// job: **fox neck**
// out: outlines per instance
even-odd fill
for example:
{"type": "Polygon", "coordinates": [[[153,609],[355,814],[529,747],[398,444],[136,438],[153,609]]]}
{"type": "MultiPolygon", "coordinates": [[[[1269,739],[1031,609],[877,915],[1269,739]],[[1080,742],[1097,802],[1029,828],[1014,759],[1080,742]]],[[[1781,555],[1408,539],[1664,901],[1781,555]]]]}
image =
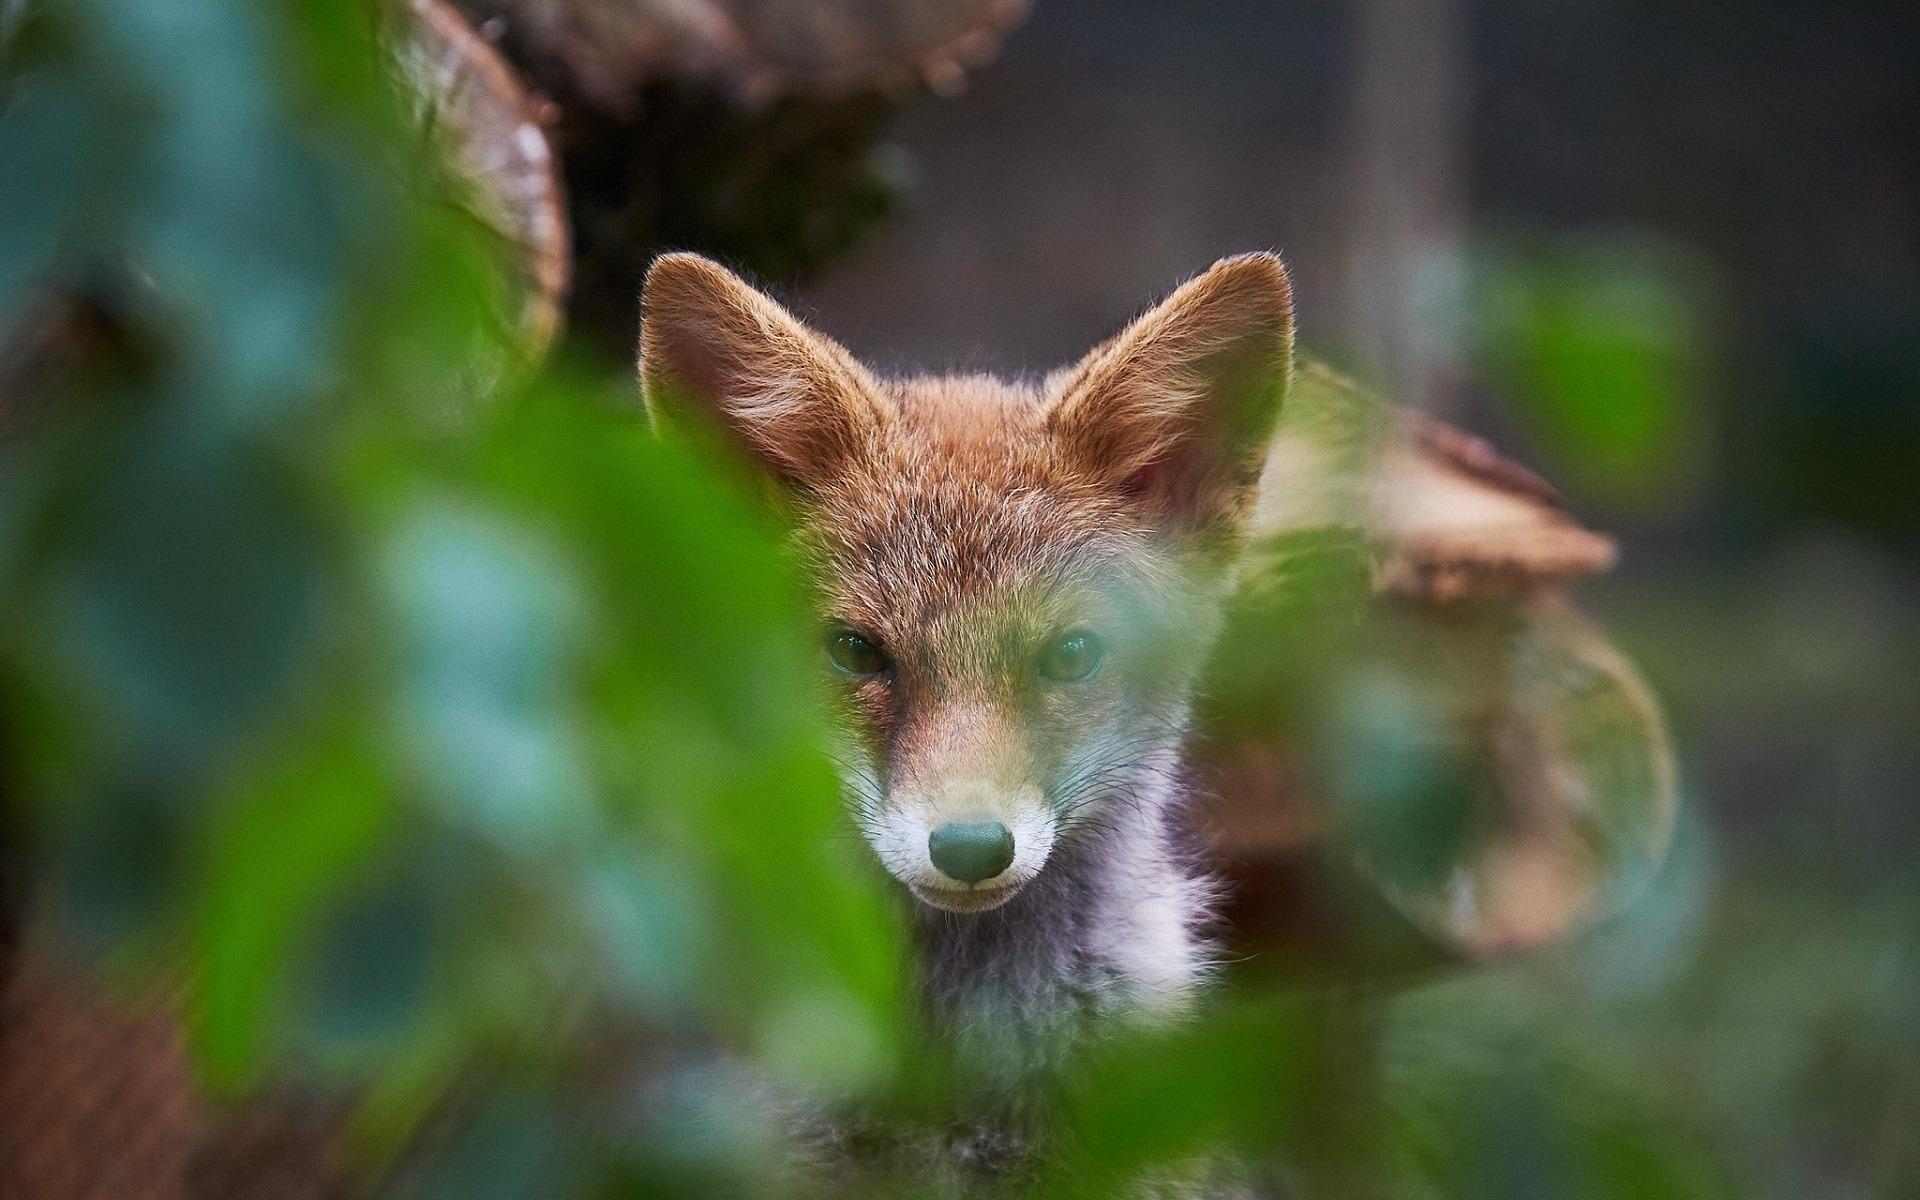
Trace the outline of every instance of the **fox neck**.
{"type": "Polygon", "coordinates": [[[985,1065],[989,1075],[1026,1074],[1058,1064],[1090,1026],[1114,1020],[1151,1022],[1178,1016],[1190,1005],[1206,973],[1209,947],[1202,932],[1212,908],[1213,885],[1189,864],[1174,828],[1188,791],[1177,750],[1168,749],[1165,761],[1142,773],[1129,791],[1110,797],[1103,820],[1064,839],[1039,877],[999,909],[963,916],[920,906],[921,976],[929,1014],[937,1029],[971,1062],[985,1065]]]}

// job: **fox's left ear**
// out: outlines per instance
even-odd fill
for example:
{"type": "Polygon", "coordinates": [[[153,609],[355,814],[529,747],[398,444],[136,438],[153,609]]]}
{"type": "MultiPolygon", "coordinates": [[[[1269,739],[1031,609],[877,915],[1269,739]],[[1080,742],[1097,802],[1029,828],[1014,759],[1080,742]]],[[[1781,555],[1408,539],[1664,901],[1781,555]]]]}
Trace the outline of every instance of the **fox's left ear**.
{"type": "Polygon", "coordinates": [[[1273,254],[1257,253],[1225,259],[1186,284],[1112,340],[1097,348],[1069,373],[1048,414],[1048,425],[1062,450],[1082,472],[1147,504],[1170,526],[1188,532],[1237,534],[1249,509],[1291,373],[1293,329],[1290,286],[1283,264],[1273,254]]]}
{"type": "Polygon", "coordinates": [[[872,381],[849,353],[717,263],[691,253],[673,253],[658,258],[648,272],[643,292],[639,368],[649,411],[657,425],[672,424],[680,407],[699,409],[759,458],[778,481],[799,491],[820,487],[876,443],[891,413],[872,381]]]}

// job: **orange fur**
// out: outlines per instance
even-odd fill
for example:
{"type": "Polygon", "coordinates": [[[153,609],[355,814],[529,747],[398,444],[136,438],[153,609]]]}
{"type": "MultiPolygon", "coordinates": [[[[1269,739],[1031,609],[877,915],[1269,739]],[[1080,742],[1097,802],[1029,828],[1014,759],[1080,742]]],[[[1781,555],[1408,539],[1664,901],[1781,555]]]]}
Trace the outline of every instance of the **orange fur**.
{"type": "MultiPolygon", "coordinates": [[[[1073,367],[1033,384],[966,376],[877,379],[841,348],[720,267],[692,255],[668,255],[652,267],[645,292],[640,364],[650,407],[660,417],[683,405],[706,411],[789,487],[823,624],[854,631],[885,653],[885,671],[843,678],[851,781],[871,843],[887,867],[926,899],[926,822],[991,818],[1021,829],[1037,860],[1016,859],[1003,882],[1025,885],[1055,844],[1095,817],[1088,805],[1069,802],[1090,772],[1106,782],[1110,822],[1125,788],[1159,787],[1178,759],[1194,675],[1214,629],[1292,366],[1288,280],[1276,257],[1258,254],[1218,262],[1073,367]],[[1099,674],[1068,687],[1048,683],[1035,669],[1047,647],[1075,630],[1097,630],[1107,654],[1099,674]]],[[[1156,860],[1159,833],[1147,831],[1143,861],[1156,860]]]]}
{"type": "Polygon", "coordinates": [[[817,479],[858,454],[870,451],[887,414],[876,405],[874,385],[860,365],[838,345],[808,329],[777,305],[716,264],[693,254],[672,254],[658,259],[648,273],[645,294],[650,319],[643,322],[640,359],[646,396],[655,421],[670,420],[669,408],[683,395],[701,403],[789,482],[817,479]]]}

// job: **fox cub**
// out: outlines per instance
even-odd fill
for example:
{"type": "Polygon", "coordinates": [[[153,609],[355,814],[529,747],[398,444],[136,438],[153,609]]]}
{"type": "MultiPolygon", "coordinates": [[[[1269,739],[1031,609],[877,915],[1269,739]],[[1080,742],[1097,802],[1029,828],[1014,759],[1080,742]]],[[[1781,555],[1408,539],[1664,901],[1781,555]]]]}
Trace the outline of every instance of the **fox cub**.
{"type": "Polygon", "coordinates": [[[645,284],[640,368],[651,414],[669,424],[681,404],[702,411],[740,442],[789,493],[843,718],[839,756],[852,813],[878,861],[917,901],[921,977],[929,1013],[943,1030],[1014,1070],[1052,1059],[1087,1020],[1177,1015],[1206,976],[1212,887],[1182,852],[1176,817],[1187,790],[1181,761],[1197,674],[1215,636],[1293,365],[1289,279],[1276,256],[1255,253],[1218,262],[1075,365],[1033,382],[958,375],[884,379],[719,265],[693,254],[656,260],[645,284]]]}

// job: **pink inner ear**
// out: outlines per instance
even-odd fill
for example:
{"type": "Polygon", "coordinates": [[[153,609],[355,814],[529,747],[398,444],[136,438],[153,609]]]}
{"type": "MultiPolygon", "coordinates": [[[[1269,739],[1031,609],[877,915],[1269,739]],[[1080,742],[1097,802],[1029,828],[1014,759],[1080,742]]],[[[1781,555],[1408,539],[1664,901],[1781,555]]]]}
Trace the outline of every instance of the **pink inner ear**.
{"type": "Polygon", "coordinates": [[[1134,470],[1124,481],[1124,489],[1129,495],[1142,496],[1149,495],[1159,481],[1163,472],[1164,460],[1156,457],[1134,470]]]}

